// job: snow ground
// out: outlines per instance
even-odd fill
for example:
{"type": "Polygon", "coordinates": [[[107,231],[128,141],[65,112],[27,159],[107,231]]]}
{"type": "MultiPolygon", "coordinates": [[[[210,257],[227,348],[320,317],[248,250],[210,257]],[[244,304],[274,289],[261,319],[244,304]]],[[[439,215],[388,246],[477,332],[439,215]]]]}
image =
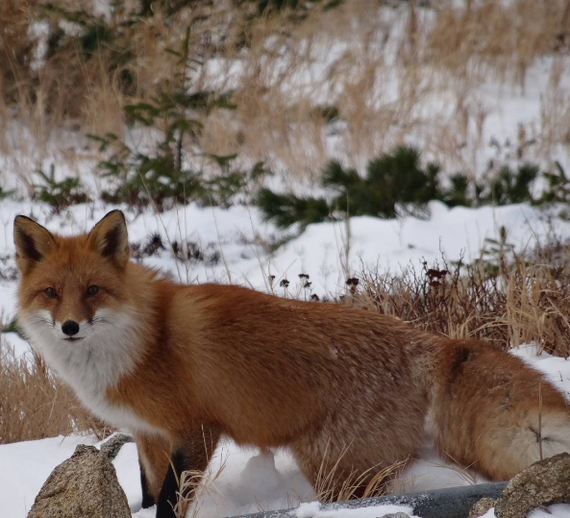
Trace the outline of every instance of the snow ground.
{"type": "MultiPolygon", "coordinates": [[[[218,448],[211,461],[199,501],[188,511],[188,516],[194,518],[217,518],[274,509],[286,508],[314,500],[315,494],[287,451],[261,452],[255,448],[246,449],[237,447],[232,441],[226,440],[218,448]]],[[[25,518],[39,489],[54,467],[72,454],[77,444],[98,444],[92,436],[69,436],[4,445],[0,446],[0,499],[3,517],[25,518]]],[[[483,478],[462,470],[438,457],[430,444],[426,443],[420,457],[405,470],[398,485],[399,492],[411,492],[483,482],[483,478]]],[[[154,509],[140,510],[141,495],[136,447],[131,443],[124,446],[114,461],[119,481],[126,493],[134,518],[154,518],[154,509]]],[[[553,384],[570,400],[570,361],[550,356],[546,353],[537,354],[537,348],[531,344],[511,351],[532,367],[546,374],[553,384]]],[[[300,518],[356,518],[379,517],[396,510],[394,506],[357,511],[327,512],[317,510],[319,505],[313,502],[302,505],[296,515],[300,518]]],[[[550,507],[549,518],[570,518],[570,504],[550,507]]],[[[6,335],[3,340],[14,344],[23,353],[24,344],[15,340],[13,335],[6,335]]],[[[545,511],[535,511],[533,518],[547,518],[545,511]]],[[[410,509],[400,508],[398,510],[411,514],[410,509]]],[[[485,518],[495,517],[491,510],[485,518]]]]}

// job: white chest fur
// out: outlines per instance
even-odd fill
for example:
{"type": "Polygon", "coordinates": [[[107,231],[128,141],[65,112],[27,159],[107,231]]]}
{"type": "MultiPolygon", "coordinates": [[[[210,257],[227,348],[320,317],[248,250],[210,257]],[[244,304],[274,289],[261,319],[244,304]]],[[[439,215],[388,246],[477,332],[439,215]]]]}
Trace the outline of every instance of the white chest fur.
{"type": "Polygon", "coordinates": [[[41,355],[49,366],[72,387],[83,404],[98,417],[112,425],[132,432],[143,431],[155,434],[159,431],[147,423],[128,406],[120,406],[109,402],[106,397],[107,388],[115,386],[120,378],[133,372],[138,355],[141,354],[138,338],[137,321],[130,311],[115,312],[104,310],[99,310],[84,339],[78,342],[66,342],[53,324],[50,314],[43,311],[21,317],[20,322],[32,345],[41,355]]]}

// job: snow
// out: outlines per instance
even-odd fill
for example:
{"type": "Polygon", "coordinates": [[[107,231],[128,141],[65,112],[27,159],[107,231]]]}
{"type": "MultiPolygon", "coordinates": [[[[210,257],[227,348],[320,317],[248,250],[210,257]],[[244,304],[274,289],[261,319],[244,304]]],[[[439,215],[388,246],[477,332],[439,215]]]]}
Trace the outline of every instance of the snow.
{"type": "MultiPolygon", "coordinates": [[[[518,252],[531,248],[539,241],[544,242],[548,236],[556,235],[564,239],[570,236],[570,222],[556,219],[549,221],[544,213],[527,205],[514,205],[494,208],[486,207],[475,209],[460,207],[450,209],[440,202],[432,202],[428,205],[432,216],[426,220],[410,216],[389,220],[363,216],[350,218],[348,233],[346,222],[310,224],[302,234],[282,247],[269,262],[271,271],[280,276],[296,277],[298,273],[308,273],[318,294],[322,292],[333,293],[342,290],[347,278],[364,270],[385,272],[390,270],[396,273],[407,266],[419,266],[424,259],[430,264],[443,256],[450,262],[463,258],[469,263],[478,258],[487,239],[498,239],[500,226],[506,228],[509,243],[513,244],[518,252]],[[348,246],[349,250],[348,265],[344,257],[348,246]]],[[[249,279],[256,279],[255,270],[251,270],[249,279]]]]}
{"type": "MultiPolygon", "coordinates": [[[[556,505],[549,506],[548,509],[536,509],[531,512],[528,516],[528,518],[570,518],[570,505],[566,504],[554,504],[556,505]]],[[[487,513],[483,514],[481,518],[495,518],[494,509],[490,509],[487,513]]]]}
{"type": "MultiPolygon", "coordinates": [[[[458,207],[450,209],[440,202],[431,202],[428,207],[428,218],[420,218],[409,215],[396,219],[382,219],[366,216],[349,218],[348,222],[326,222],[309,225],[305,230],[271,253],[269,245],[291,234],[263,221],[260,211],[256,207],[236,206],[226,209],[215,207],[202,208],[194,204],[169,210],[157,215],[151,208],[137,215],[124,206],[131,242],[144,244],[152,234],[159,234],[165,246],[158,254],[144,259],[145,264],[158,267],[182,282],[229,282],[284,294],[278,283],[283,279],[290,280],[289,294],[304,295],[337,295],[344,290],[346,279],[365,270],[398,272],[403,268],[420,266],[425,259],[429,264],[443,256],[450,262],[463,258],[469,262],[477,258],[488,239],[499,239],[500,228],[505,227],[508,241],[518,253],[555,237],[563,241],[570,238],[570,222],[557,216],[557,207],[542,209],[525,204],[475,208],[458,207]],[[195,244],[204,253],[205,261],[175,261],[168,247],[173,241],[195,244]],[[310,275],[311,289],[305,293],[297,278],[302,273],[310,275]],[[268,275],[276,276],[272,287],[268,280],[268,275]]],[[[15,267],[12,228],[13,218],[20,213],[31,215],[51,231],[66,235],[87,231],[108,211],[118,207],[100,203],[77,205],[59,214],[50,214],[50,208],[44,205],[5,200],[0,211],[0,246],[9,257],[4,267],[15,267]]],[[[0,283],[0,304],[5,321],[15,313],[15,283],[0,283]]]]}
{"type": "MultiPolygon", "coordinates": [[[[411,513],[410,509],[388,506],[349,511],[322,511],[314,500],[316,496],[310,485],[300,472],[287,450],[261,451],[255,448],[239,448],[230,439],[221,442],[211,460],[197,501],[187,513],[194,518],[215,518],[292,507],[304,502],[297,511],[297,517],[326,518],[358,518],[377,517],[396,511],[411,513]]],[[[53,468],[72,454],[78,443],[100,445],[92,436],[69,436],[4,445],[0,446],[0,466],[10,466],[10,469],[0,469],[0,500],[3,504],[4,515],[13,518],[24,518],[29,510],[38,491],[53,468]]],[[[394,489],[398,492],[413,492],[485,482],[484,478],[462,469],[437,456],[432,445],[426,442],[419,457],[402,474],[394,489]]],[[[154,518],[154,509],[140,510],[141,502],[140,475],[136,447],[130,442],[123,447],[113,462],[121,485],[124,489],[135,518],[154,518]]],[[[570,361],[539,352],[538,347],[531,343],[510,351],[534,368],[544,373],[570,401],[570,361]]],[[[570,518],[570,505],[557,505],[549,508],[553,518],[570,518]]],[[[535,511],[533,518],[547,517],[543,511],[535,511]]],[[[493,518],[492,510],[484,516],[493,518]]]]}
{"type": "Polygon", "coordinates": [[[41,440],[9,444],[0,446],[0,499],[3,516],[17,518],[26,516],[33,503],[35,496],[53,469],[59,464],[71,456],[78,444],[94,444],[94,438],[74,436],[66,437],[60,436],[41,440]]]}
{"type": "Polygon", "coordinates": [[[116,470],[119,482],[125,492],[132,511],[137,511],[140,507],[142,500],[142,496],[140,482],[140,478],[133,475],[133,470],[136,474],[136,468],[138,465],[138,455],[135,443],[126,443],[120,450],[113,462],[116,470]]]}
{"type": "MultiPolygon", "coordinates": [[[[547,510],[542,509],[538,509],[534,510],[530,513],[528,518],[570,518],[570,505],[566,504],[554,504],[556,505],[549,506],[547,510]]],[[[494,518],[494,511],[492,515],[493,516],[489,518],[494,518]]]]}
{"type": "Polygon", "coordinates": [[[11,359],[18,361],[27,358],[31,360],[33,355],[28,342],[23,339],[16,333],[5,333],[0,336],[0,358],[2,358],[6,355],[11,359]]]}
{"type": "Polygon", "coordinates": [[[376,506],[360,509],[325,510],[321,510],[320,505],[315,501],[310,503],[305,503],[300,505],[296,513],[296,518],[378,518],[387,514],[399,512],[406,513],[410,516],[414,516],[411,508],[403,506],[390,505],[376,506]]]}
{"type": "Polygon", "coordinates": [[[545,352],[537,353],[537,349],[535,345],[525,345],[513,350],[512,354],[519,357],[529,365],[544,373],[549,381],[557,387],[566,397],[570,402],[570,359],[565,360],[553,357],[545,352]]]}

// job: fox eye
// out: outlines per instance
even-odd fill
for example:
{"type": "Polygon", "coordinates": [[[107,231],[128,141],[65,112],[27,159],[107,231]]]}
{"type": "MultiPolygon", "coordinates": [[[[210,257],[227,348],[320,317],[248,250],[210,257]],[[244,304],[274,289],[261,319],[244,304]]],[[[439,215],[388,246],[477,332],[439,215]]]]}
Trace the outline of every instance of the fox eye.
{"type": "Polygon", "coordinates": [[[57,298],[57,294],[56,290],[52,287],[49,287],[44,290],[44,291],[47,297],[54,299],[57,298]]]}
{"type": "Polygon", "coordinates": [[[96,295],[99,291],[99,287],[95,285],[92,285],[88,287],[87,292],[87,296],[91,297],[92,296],[96,295]]]}

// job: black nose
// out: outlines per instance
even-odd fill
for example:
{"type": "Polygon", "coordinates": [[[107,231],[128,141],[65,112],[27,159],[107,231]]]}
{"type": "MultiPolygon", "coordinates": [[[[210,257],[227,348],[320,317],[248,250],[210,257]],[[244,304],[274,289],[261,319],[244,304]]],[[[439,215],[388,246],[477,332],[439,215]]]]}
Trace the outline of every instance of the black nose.
{"type": "Polygon", "coordinates": [[[62,324],[62,329],[63,333],[69,336],[71,336],[76,335],[79,331],[79,325],[76,321],[68,320],[62,324]]]}

